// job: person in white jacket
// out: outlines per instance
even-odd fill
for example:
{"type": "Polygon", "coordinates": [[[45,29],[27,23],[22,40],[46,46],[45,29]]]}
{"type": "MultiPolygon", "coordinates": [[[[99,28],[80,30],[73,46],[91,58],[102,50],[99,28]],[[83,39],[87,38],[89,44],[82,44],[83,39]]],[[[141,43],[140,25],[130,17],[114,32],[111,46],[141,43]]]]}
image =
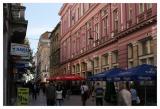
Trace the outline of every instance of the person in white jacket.
{"type": "Polygon", "coordinates": [[[132,104],[132,100],[130,91],[127,89],[126,84],[122,83],[120,83],[120,88],[118,89],[120,89],[118,93],[118,105],[121,106],[131,106],[132,104]]]}
{"type": "Polygon", "coordinates": [[[63,92],[62,88],[59,84],[56,91],[56,98],[57,104],[58,106],[62,106],[63,98],[62,94],[63,92]]]}

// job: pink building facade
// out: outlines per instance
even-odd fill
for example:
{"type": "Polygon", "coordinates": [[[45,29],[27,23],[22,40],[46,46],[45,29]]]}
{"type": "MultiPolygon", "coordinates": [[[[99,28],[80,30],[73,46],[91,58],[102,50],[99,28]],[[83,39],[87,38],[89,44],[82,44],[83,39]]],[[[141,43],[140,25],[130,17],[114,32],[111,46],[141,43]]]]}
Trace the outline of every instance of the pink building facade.
{"type": "Polygon", "coordinates": [[[78,74],[84,77],[94,74],[116,67],[124,68],[124,69],[136,66],[145,63],[150,64],[157,65],[156,60],[157,62],[157,4],[137,3],[128,4],[124,3],[108,3],[104,4],[98,3],[65,3],[62,7],[59,13],[61,17],[61,24],[60,47],[60,61],[61,65],[60,70],[62,74],[69,73],[73,73],[78,74]]]}

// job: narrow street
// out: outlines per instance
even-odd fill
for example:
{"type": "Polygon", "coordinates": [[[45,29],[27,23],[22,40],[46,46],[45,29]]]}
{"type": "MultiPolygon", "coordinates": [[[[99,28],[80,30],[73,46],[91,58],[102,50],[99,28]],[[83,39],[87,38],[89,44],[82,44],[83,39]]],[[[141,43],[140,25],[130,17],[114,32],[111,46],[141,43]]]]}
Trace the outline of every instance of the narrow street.
{"type": "MultiPolygon", "coordinates": [[[[79,95],[71,95],[70,98],[68,98],[64,99],[63,106],[81,106],[82,105],[81,100],[81,96],[79,95]]],[[[30,106],[47,106],[45,94],[44,96],[41,90],[40,92],[40,94],[41,95],[37,96],[37,100],[33,100],[32,97],[33,96],[30,96],[29,105],[30,106]]],[[[93,102],[91,99],[91,97],[87,100],[86,105],[89,106],[96,106],[95,101],[93,102]]],[[[104,100],[104,106],[114,106],[112,104],[108,103],[107,104],[104,100]]]]}

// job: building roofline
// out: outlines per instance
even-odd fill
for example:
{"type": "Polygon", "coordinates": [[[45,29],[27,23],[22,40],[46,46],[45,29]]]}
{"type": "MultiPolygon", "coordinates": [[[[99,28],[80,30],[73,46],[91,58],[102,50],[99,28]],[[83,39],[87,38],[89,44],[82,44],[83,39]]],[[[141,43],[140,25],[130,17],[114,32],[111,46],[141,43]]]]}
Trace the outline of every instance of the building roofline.
{"type": "Polygon", "coordinates": [[[64,3],[59,12],[58,15],[61,15],[62,12],[66,7],[68,3],[64,3]]]}
{"type": "MultiPolygon", "coordinates": [[[[55,31],[56,31],[59,26],[60,26],[61,22],[59,22],[56,26],[51,32],[52,35],[55,31]]],[[[49,39],[53,36],[51,35],[50,35],[49,39]]]]}

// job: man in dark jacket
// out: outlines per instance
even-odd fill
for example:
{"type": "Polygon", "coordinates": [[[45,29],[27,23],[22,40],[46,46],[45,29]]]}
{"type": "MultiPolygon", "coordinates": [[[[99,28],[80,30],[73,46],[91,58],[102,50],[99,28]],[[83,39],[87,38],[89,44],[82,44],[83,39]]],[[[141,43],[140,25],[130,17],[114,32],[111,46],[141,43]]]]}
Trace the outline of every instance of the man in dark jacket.
{"type": "Polygon", "coordinates": [[[49,82],[49,83],[46,88],[46,92],[47,104],[48,106],[52,106],[56,104],[55,103],[56,89],[55,86],[53,82],[49,82]]]}

